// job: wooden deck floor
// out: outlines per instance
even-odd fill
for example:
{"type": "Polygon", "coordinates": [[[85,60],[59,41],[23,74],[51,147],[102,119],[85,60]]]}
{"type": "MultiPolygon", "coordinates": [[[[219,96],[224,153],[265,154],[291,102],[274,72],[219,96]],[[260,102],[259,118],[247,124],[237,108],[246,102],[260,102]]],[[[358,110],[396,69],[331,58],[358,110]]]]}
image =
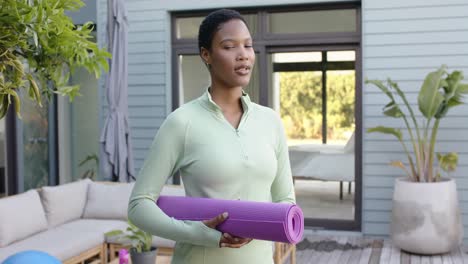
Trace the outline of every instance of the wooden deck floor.
{"type": "Polygon", "coordinates": [[[356,264],[417,264],[459,264],[468,263],[468,257],[467,248],[463,246],[456,250],[448,254],[431,256],[426,256],[414,255],[404,252],[393,246],[389,240],[374,239],[358,237],[337,237],[309,236],[297,245],[297,264],[345,264],[349,263],[356,264]]]}

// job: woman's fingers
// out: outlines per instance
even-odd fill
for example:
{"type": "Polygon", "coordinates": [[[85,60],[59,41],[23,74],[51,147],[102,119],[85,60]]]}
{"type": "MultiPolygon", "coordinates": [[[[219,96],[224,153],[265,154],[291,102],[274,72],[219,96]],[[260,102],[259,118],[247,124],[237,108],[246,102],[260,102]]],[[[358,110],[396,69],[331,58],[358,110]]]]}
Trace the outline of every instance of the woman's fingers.
{"type": "Polygon", "coordinates": [[[229,243],[233,244],[238,242],[238,239],[235,239],[234,237],[227,233],[224,233],[223,236],[229,243]]]}
{"type": "Polygon", "coordinates": [[[240,244],[236,244],[224,243],[221,244],[221,247],[235,248],[239,248],[249,243],[251,240],[247,241],[246,241],[240,244]]]}
{"type": "Polygon", "coordinates": [[[232,244],[242,244],[246,242],[250,242],[251,239],[247,238],[242,238],[233,236],[228,233],[224,233],[223,236],[232,244]]]}
{"type": "MultiPolygon", "coordinates": [[[[220,247],[239,248],[249,243],[249,242],[253,240],[249,238],[242,238],[233,236],[227,233],[223,233],[223,234],[219,243],[220,247]]],[[[224,213],[217,216],[211,219],[202,221],[205,225],[209,227],[214,229],[220,224],[224,222],[228,217],[228,213],[224,211],[224,213]]]]}
{"type": "Polygon", "coordinates": [[[220,245],[222,247],[239,248],[249,243],[249,242],[253,240],[249,238],[242,238],[233,236],[227,233],[224,233],[222,237],[220,245]]]}
{"type": "Polygon", "coordinates": [[[213,218],[208,220],[204,220],[203,223],[207,226],[214,229],[220,224],[225,221],[228,217],[228,213],[226,212],[224,212],[224,213],[217,216],[213,218]]]}

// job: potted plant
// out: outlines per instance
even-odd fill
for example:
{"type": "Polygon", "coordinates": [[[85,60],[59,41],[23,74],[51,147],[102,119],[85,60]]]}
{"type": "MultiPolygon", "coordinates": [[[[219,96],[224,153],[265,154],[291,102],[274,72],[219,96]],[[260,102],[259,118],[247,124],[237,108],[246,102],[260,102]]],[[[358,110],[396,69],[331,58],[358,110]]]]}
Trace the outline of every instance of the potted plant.
{"type": "Polygon", "coordinates": [[[93,154],[90,154],[83,160],[79,163],[78,167],[82,167],[86,165],[84,164],[91,163],[91,167],[86,170],[81,177],[81,179],[85,179],[88,178],[92,180],[95,180],[95,178],[97,175],[97,173],[96,173],[99,167],[99,158],[97,154],[95,153],[91,153],[93,154]]]}
{"type": "Polygon", "coordinates": [[[422,122],[418,122],[418,118],[403,91],[397,84],[389,79],[385,82],[377,80],[367,80],[366,83],[377,86],[391,101],[383,107],[383,114],[389,117],[402,119],[406,127],[404,132],[399,129],[383,126],[379,126],[366,130],[370,133],[375,132],[393,135],[402,145],[407,157],[407,162],[399,161],[392,161],[391,165],[404,169],[406,177],[396,179],[394,188],[391,227],[391,237],[394,244],[404,250],[415,253],[424,254],[438,254],[448,252],[455,248],[461,243],[463,236],[463,230],[455,180],[448,177],[450,172],[455,171],[458,161],[457,153],[436,153],[437,132],[441,121],[451,108],[463,104],[462,100],[463,94],[468,93],[468,84],[462,84],[463,74],[459,71],[448,72],[444,64],[437,71],[431,72],[427,75],[419,91],[417,101],[419,110],[422,115],[422,122]],[[409,136],[410,151],[404,138],[409,136]]]}
{"type": "Polygon", "coordinates": [[[127,229],[126,227],[126,232],[121,230],[113,230],[104,234],[107,236],[118,236],[118,241],[127,246],[130,246],[130,250],[129,250],[131,258],[133,264],[154,264],[156,259],[157,252],[157,248],[152,246],[152,235],[140,229],[133,224],[129,220],[127,229]]]}

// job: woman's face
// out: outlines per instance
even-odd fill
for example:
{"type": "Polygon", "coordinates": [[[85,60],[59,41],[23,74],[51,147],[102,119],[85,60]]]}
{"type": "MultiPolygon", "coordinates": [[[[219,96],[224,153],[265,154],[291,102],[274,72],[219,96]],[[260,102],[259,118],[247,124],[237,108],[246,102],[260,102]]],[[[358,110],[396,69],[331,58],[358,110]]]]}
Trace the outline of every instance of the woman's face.
{"type": "Polygon", "coordinates": [[[240,87],[244,87],[248,85],[255,60],[255,54],[252,45],[253,45],[250,33],[244,22],[238,19],[233,19],[221,25],[220,29],[216,32],[213,38],[211,52],[202,47],[201,54],[206,63],[211,64],[211,71],[212,82],[229,88],[240,87]]]}

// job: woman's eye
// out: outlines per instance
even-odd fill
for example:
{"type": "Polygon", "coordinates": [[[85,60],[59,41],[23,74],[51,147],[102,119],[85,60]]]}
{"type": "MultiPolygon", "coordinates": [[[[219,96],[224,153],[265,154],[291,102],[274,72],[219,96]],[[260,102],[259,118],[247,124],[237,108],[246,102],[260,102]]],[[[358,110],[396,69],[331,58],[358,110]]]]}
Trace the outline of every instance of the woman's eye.
{"type": "Polygon", "coordinates": [[[227,49],[231,49],[235,47],[231,46],[226,46],[223,48],[227,49]]]}
{"type": "Polygon", "coordinates": [[[250,45],[245,45],[246,48],[252,48],[254,46],[250,45]]]}

